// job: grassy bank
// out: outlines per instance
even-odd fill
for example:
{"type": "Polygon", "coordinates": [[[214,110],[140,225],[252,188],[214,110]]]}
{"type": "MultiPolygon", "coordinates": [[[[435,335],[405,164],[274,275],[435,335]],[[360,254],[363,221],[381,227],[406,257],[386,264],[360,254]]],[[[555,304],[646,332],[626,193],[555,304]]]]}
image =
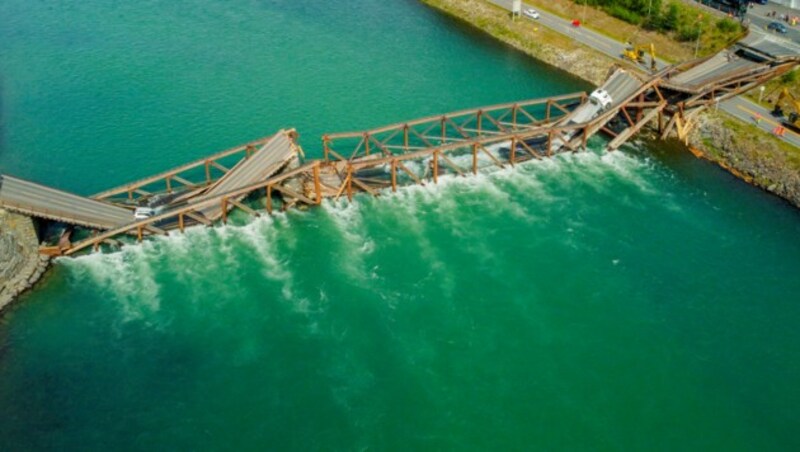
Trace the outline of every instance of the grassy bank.
{"type": "Polygon", "coordinates": [[[629,22],[616,17],[608,12],[625,11],[620,9],[590,4],[585,6],[570,0],[525,0],[529,4],[567,19],[580,18],[586,27],[622,42],[633,42],[637,44],[654,43],[659,56],[669,62],[685,61],[694,57],[697,34],[700,30],[700,40],[699,55],[705,55],[713,53],[725,47],[743,32],[738,23],[729,19],[719,19],[698,8],[675,1],[661,7],[658,0],[653,0],[653,11],[649,20],[655,25],[649,28],[640,26],[648,24],[648,18],[637,15],[631,17],[629,22]],[[670,19],[666,19],[673,13],[674,17],[670,19]]]}

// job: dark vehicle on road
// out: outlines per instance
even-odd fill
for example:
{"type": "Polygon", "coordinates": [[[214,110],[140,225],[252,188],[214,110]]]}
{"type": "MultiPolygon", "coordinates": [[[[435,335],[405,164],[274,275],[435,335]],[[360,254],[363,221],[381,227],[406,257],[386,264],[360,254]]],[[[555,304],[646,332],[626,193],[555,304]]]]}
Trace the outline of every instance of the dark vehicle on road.
{"type": "Polygon", "coordinates": [[[767,27],[768,30],[774,31],[778,33],[785,34],[788,32],[787,26],[779,22],[771,22],[767,27]]]}

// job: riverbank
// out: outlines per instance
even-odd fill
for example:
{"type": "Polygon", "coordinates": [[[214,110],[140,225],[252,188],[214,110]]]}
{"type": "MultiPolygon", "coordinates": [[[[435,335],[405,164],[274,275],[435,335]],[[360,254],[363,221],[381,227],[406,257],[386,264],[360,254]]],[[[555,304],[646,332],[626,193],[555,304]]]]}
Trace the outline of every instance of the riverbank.
{"type": "Polygon", "coordinates": [[[420,0],[426,4],[458,20],[465,22],[526,54],[550,65],[556,67],[595,85],[600,85],[605,81],[610,67],[618,63],[610,57],[577,43],[568,37],[545,27],[532,25],[528,20],[509,21],[509,11],[482,0],[420,0]]]}
{"type": "Polygon", "coordinates": [[[20,294],[33,286],[45,272],[49,264],[49,259],[38,253],[38,240],[34,225],[30,218],[0,209],[0,313],[20,294]]]}
{"type": "MultiPolygon", "coordinates": [[[[689,137],[689,146],[705,158],[716,163],[738,177],[785,199],[794,205],[800,207],[800,150],[793,146],[757,128],[722,113],[706,112],[699,116],[698,123],[689,137]]],[[[619,63],[601,52],[579,45],[565,36],[544,27],[538,27],[527,21],[511,22],[508,17],[508,11],[484,0],[420,0],[424,3],[454,18],[465,22],[520,50],[528,55],[559,68],[599,86],[605,79],[610,67],[619,63]]]]}
{"type": "Polygon", "coordinates": [[[699,157],[705,158],[718,164],[739,178],[785,199],[800,209],[800,150],[790,144],[770,136],[751,124],[746,124],[726,114],[709,111],[699,116],[699,123],[689,136],[689,146],[700,153],[699,157]]]}

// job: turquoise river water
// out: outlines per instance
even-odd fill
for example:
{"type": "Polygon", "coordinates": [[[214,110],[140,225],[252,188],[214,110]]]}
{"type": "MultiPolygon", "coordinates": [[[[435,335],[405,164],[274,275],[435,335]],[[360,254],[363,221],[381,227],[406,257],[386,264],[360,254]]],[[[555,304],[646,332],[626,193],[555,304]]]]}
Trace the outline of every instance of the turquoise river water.
{"type": "MultiPolygon", "coordinates": [[[[467,179],[444,179],[438,186],[410,188],[375,199],[365,198],[211,229],[200,228],[121,251],[58,261],[51,274],[0,319],[0,450],[798,450],[800,446],[800,214],[783,202],[741,182],[670,143],[637,144],[607,155],[599,138],[589,151],[467,179]]],[[[518,54],[412,0],[233,0],[229,1],[3,0],[0,4],[0,170],[86,195],[287,127],[297,127],[307,153],[318,156],[321,133],[361,129],[434,113],[587,89],[588,85],[518,54]]]]}

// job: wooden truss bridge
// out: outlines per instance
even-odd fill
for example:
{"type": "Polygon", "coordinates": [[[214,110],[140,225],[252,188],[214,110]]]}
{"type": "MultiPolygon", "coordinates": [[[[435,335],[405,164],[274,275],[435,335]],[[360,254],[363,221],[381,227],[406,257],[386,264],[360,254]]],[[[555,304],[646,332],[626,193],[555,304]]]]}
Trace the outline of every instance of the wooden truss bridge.
{"type": "Polygon", "coordinates": [[[443,176],[466,176],[491,167],[502,168],[560,153],[584,150],[589,139],[599,132],[610,137],[608,149],[616,149],[651,122],[664,139],[672,133],[685,140],[700,111],[749,90],[794,68],[800,61],[800,53],[794,44],[766,36],[752,35],[723,52],[646,75],[613,67],[605,84],[599,88],[607,94],[609,102],[599,101],[604,97],[583,92],[448,113],[358,132],[323,135],[323,159],[305,161],[294,130],[284,130],[272,135],[85,198],[6,175],[0,176],[0,207],[34,217],[89,228],[95,233],[75,242],[64,240],[56,247],[42,247],[44,253],[69,255],[105,244],[120,245],[119,237],[131,236],[140,241],[146,236],[164,234],[198,224],[211,225],[217,221],[226,222],[230,211],[237,208],[257,217],[262,209],[269,213],[297,205],[317,205],[325,198],[351,197],[359,191],[377,196],[384,190],[396,190],[402,185],[436,183],[443,176]],[[154,215],[136,220],[133,210],[144,205],[154,208],[154,215]]]}

